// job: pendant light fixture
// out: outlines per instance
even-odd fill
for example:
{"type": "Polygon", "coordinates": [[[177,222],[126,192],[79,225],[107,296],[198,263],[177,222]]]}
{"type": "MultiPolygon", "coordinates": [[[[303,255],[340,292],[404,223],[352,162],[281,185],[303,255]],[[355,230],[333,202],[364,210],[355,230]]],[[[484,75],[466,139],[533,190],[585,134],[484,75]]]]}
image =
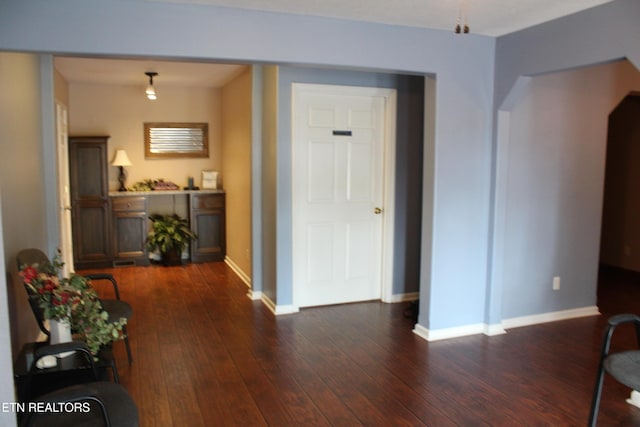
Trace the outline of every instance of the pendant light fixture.
{"type": "Polygon", "coordinates": [[[149,100],[156,100],[157,98],[154,86],[153,85],[153,77],[158,75],[158,73],[156,72],[145,72],[145,73],[149,78],[149,83],[146,89],[146,94],[149,100]]]}

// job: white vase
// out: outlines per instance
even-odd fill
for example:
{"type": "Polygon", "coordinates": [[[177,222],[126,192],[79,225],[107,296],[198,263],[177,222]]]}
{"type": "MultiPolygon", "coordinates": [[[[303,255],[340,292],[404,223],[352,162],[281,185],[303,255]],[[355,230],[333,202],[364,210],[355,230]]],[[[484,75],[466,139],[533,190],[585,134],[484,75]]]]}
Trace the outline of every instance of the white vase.
{"type": "MultiPolygon", "coordinates": [[[[72,341],[72,336],[70,324],[67,320],[63,320],[49,319],[49,334],[50,332],[49,340],[50,344],[56,344],[68,342],[72,341]]],[[[69,355],[73,354],[73,352],[65,352],[63,353],[59,353],[56,357],[65,357],[69,355]]]]}

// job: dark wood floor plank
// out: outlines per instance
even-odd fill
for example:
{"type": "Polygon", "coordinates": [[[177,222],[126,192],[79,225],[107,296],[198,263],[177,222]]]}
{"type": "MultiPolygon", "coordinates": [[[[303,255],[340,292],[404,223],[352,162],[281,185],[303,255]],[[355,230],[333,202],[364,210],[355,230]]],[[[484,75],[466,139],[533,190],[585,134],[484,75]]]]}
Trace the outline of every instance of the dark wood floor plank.
{"type": "MultiPolygon", "coordinates": [[[[122,383],[128,389],[139,407],[141,426],[423,426],[470,426],[527,425],[579,426],[586,425],[603,330],[607,316],[621,312],[640,312],[640,276],[607,270],[601,277],[598,306],[604,315],[512,329],[505,335],[490,337],[478,335],[428,343],[412,333],[414,321],[404,316],[405,304],[362,303],[304,309],[298,314],[275,317],[261,302],[248,299],[246,285],[222,262],[168,267],[153,266],[106,269],[118,279],[122,299],[131,303],[135,314],[127,325],[135,362],[129,367],[122,342],[113,344],[122,383]]],[[[607,377],[604,385],[599,425],[640,425],[640,410],[625,403],[629,390],[607,377]]],[[[629,349],[635,345],[632,332],[621,331],[613,345],[629,349]]],[[[114,297],[108,282],[93,284],[102,297],[114,297]]]]}

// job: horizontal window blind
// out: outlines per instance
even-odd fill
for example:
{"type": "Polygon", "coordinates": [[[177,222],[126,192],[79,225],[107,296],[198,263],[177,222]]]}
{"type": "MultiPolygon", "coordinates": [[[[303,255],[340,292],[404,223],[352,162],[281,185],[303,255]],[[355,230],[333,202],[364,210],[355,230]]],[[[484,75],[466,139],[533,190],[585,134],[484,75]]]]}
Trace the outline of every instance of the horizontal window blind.
{"type": "Polygon", "coordinates": [[[151,153],[166,153],[170,152],[187,153],[199,152],[203,150],[204,144],[204,131],[200,128],[152,128],[149,135],[150,147],[151,153]]]}
{"type": "Polygon", "coordinates": [[[207,123],[145,123],[145,155],[148,158],[161,157],[208,157],[208,127],[207,123]]]}

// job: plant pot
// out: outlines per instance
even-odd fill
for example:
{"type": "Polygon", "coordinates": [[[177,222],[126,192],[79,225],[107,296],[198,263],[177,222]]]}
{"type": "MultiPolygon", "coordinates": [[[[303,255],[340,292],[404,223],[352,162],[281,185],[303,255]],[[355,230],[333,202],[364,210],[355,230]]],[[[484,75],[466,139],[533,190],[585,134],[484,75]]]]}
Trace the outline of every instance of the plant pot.
{"type": "Polygon", "coordinates": [[[181,251],[173,250],[168,251],[170,252],[162,253],[161,256],[161,263],[165,266],[177,266],[182,264],[181,251]]]}
{"type": "MultiPolygon", "coordinates": [[[[72,341],[72,336],[70,324],[68,320],[63,320],[49,319],[50,344],[58,344],[72,341]]],[[[75,352],[71,351],[57,354],[57,357],[67,357],[75,352]]]]}

